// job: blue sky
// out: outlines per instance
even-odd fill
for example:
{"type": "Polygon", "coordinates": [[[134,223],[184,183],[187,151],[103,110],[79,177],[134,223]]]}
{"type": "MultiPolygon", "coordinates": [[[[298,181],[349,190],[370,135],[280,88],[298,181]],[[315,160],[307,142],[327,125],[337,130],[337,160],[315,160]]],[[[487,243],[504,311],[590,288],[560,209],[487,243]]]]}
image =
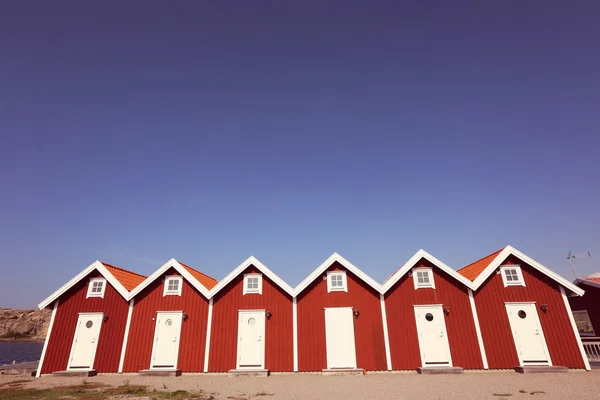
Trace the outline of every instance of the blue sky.
{"type": "Polygon", "coordinates": [[[595,2],[449,2],[321,2],[175,2],[101,2],[58,1],[3,3],[0,15],[0,262],[0,307],[32,307],[97,258],[147,275],[173,257],[220,279],[252,254],[294,287],[335,250],[380,282],[422,247],[455,269],[510,244],[570,279],[566,251],[592,251],[592,260],[576,260],[580,276],[600,270],[600,158],[600,98],[599,5],[595,2]]]}

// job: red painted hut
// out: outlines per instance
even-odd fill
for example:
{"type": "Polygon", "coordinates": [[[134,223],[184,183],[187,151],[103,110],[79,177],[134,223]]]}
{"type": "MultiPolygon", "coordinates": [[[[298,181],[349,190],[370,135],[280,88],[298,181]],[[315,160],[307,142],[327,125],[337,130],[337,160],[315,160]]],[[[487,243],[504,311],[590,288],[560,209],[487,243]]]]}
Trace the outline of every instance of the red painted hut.
{"type": "Polygon", "coordinates": [[[217,284],[211,292],[211,310],[209,319],[210,333],[208,337],[209,341],[205,371],[242,373],[247,372],[267,374],[271,371],[294,371],[293,334],[293,303],[292,288],[254,257],[250,257],[217,284]]]}
{"type": "Polygon", "coordinates": [[[477,316],[470,294],[471,282],[451,268],[421,249],[405,264],[384,283],[383,288],[385,303],[384,311],[387,318],[387,335],[389,339],[390,369],[399,370],[413,370],[419,368],[459,367],[469,369],[483,369],[485,364],[485,356],[481,350],[481,339],[476,322],[477,316]]]}
{"type": "Polygon", "coordinates": [[[371,278],[335,252],[295,289],[297,308],[297,359],[299,371],[346,370],[386,370],[387,366],[380,294],[380,285],[371,278]]]}
{"type": "Polygon", "coordinates": [[[596,273],[588,277],[576,279],[575,284],[586,292],[583,296],[570,296],[569,301],[579,334],[583,342],[584,348],[589,361],[597,365],[600,361],[600,340],[598,336],[600,333],[600,273],[596,273]]]}
{"type": "Polygon", "coordinates": [[[134,289],[129,296],[131,300],[131,320],[125,337],[124,362],[119,372],[158,371],[171,371],[176,374],[182,372],[202,372],[204,365],[209,304],[209,290],[217,284],[216,280],[172,258],[134,289]]]}
{"type": "Polygon", "coordinates": [[[117,373],[122,353],[122,345],[127,323],[129,305],[127,300],[131,290],[144,280],[144,276],[104,263],[96,261],[39,304],[39,309],[48,308],[53,309],[50,323],[36,376],[51,373],[71,373],[90,374],[108,372],[117,373]]]}
{"type": "Polygon", "coordinates": [[[540,366],[561,366],[570,368],[589,369],[589,364],[584,352],[569,305],[567,295],[572,294],[581,296],[584,291],[570,282],[511,246],[491,254],[457,271],[473,282],[474,288],[474,299],[478,314],[487,361],[490,369],[518,369],[540,366]]]}

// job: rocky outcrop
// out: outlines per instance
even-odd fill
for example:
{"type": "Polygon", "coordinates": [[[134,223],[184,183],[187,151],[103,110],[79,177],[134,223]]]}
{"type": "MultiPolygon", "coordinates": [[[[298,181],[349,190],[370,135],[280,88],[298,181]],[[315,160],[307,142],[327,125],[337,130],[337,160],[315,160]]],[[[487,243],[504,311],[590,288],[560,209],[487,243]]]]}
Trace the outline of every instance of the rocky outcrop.
{"type": "Polygon", "coordinates": [[[28,310],[6,309],[0,309],[0,340],[44,340],[48,327],[51,314],[51,310],[28,310]]]}

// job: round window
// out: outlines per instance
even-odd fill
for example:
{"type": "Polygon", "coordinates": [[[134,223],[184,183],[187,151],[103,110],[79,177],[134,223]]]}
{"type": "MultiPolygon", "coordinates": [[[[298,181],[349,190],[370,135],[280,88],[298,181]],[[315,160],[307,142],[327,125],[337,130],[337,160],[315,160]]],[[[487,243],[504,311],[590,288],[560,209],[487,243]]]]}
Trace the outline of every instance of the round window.
{"type": "Polygon", "coordinates": [[[526,317],[526,312],[524,310],[520,310],[518,313],[518,315],[521,319],[525,319],[526,317]]]}
{"type": "Polygon", "coordinates": [[[93,321],[89,320],[86,323],[86,328],[91,328],[93,325],[93,321]]]}
{"type": "Polygon", "coordinates": [[[428,321],[432,321],[434,317],[433,316],[431,313],[427,313],[425,316],[426,320],[428,321]]]}
{"type": "Polygon", "coordinates": [[[255,319],[253,318],[249,318],[248,323],[250,326],[254,326],[255,324],[255,319]]]}
{"type": "Polygon", "coordinates": [[[167,319],[165,323],[167,325],[165,326],[170,326],[172,325],[172,321],[171,319],[167,319]]]}

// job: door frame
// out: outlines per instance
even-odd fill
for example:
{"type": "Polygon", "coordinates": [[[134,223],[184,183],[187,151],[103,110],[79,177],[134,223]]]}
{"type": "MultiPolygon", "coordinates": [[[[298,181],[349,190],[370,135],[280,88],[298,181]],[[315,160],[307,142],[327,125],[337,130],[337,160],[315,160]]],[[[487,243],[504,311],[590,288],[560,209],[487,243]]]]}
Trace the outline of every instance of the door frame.
{"type": "Polygon", "coordinates": [[[72,340],[72,344],[67,363],[66,371],[78,371],[93,370],[97,351],[97,348],[100,337],[104,314],[103,312],[82,312],[78,314],[77,325],[75,331],[75,333],[72,340]],[[91,316],[101,316],[100,328],[98,332],[98,337],[94,346],[93,354],[90,363],[90,367],[86,369],[82,368],[71,368],[71,362],[73,354],[75,347],[75,340],[78,334],[80,325],[79,320],[81,317],[86,315],[91,316]]]}
{"type": "Polygon", "coordinates": [[[259,369],[265,369],[265,364],[266,332],[266,309],[239,309],[238,312],[238,328],[237,337],[236,360],[236,369],[257,369],[257,367],[240,367],[240,343],[241,327],[240,320],[241,314],[252,314],[261,313],[263,318],[262,340],[261,365],[259,369]]]}
{"type": "Polygon", "coordinates": [[[548,362],[546,363],[528,363],[527,366],[531,366],[540,365],[544,366],[546,365],[551,366],[553,365],[548,348],[544,333],[541,324],[535,300],[530,302],[504,302],[507,314],[506,314],[509,321],[510,330],[512,335],[515,348],[520,366],[524,366],[523,361],[521,357],[519,349],[518,340],[515,336],[514,330],[512,324],[511,318],[508,311],[509,306],[515,305],[533,305],[533,307],[536,312],[536,318],[538,326],[539,333],[543,343],[543,349],[545,352],[548,362]]]}
{"type": "Polygon", "coordinates": [[[329,358],[327,355],[327,322],[326,311],[329,309],[350,309],[352,313],[350,313],[352,325],[352,333],[354,344],[353,348],[354,356],[354,366],[349,368],[354,369],[358,368],[358,362],[356,354],[356,337],[354,329],[354,317],[353,313],[354,311],[354,307],[324,307],[324,315],[323,313],[325,328],[325,339],[326,357],[326,361],[327,369],[344,369],[346,368],[335,367],[331,367],[329,358]]]}
{"type": "Polygon", "coordinates": [[[155,319],[155,328],[152,345],[152,350],[149,369],[156,370],[168,370],[177,369],[181,340],[181,327],[183,323],[183,311],[157,311],[155,319]],[[180,314],[180,322],[178,343],[177,352],[175,356],[174,363],[174,367],[153,367],[153,361],[154,357],[156,348],[156,342],[158,330],[158,318],[159,314],[180,314]]]}
{"type": "Polygon", "coordinates": [[[415,327],[417,331],[417,336],[419,347],[419,351],[421,362],[421,367],[424,368],[428,367],[425,362],[423,355],[423,348],[420,337],[419,332],[418,322],[416,316],[416,310],[420,308],[439,308],[443,319],[443,332],[445,336],[446,340],[448,344],[448,357],[449,363],[443,366],[453,367],[452,353],[449,341],[445,319],[445,315],[442,304],[425,304],[423,305],[413,305],[414,314],[415,318],[415,327]]]}

